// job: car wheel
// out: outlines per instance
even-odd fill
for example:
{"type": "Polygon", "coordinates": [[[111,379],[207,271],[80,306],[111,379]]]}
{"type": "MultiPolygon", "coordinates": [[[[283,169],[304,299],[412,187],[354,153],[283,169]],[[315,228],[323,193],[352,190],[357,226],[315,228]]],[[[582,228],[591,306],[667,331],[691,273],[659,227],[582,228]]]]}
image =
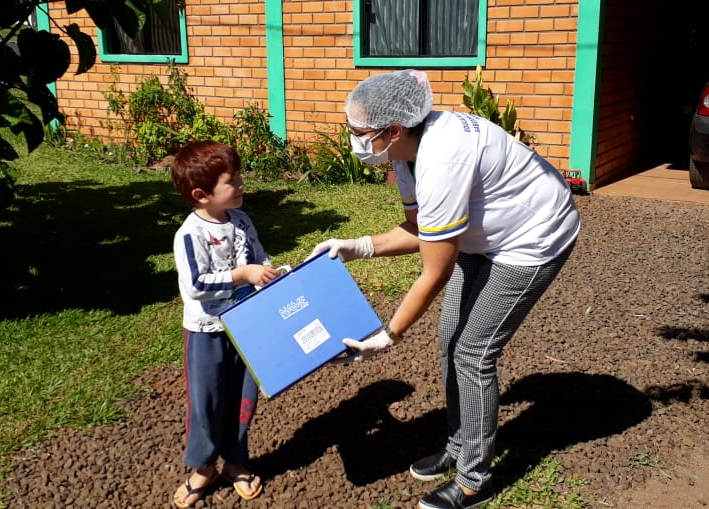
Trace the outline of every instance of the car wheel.
{"type": "Polygon", "coordinates": [[[691,187],[699,189],[709,189],[709,163],[701,162],[695,162],[690,156],[689,161],[689,175],[691,187]]]}

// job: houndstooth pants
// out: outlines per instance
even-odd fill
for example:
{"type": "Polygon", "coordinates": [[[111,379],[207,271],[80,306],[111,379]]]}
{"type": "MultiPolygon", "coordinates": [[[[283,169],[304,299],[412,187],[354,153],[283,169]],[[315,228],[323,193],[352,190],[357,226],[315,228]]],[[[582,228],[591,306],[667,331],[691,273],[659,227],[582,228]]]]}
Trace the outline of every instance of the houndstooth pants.
{"type": "Polygon", "coordinates": [[[498,419],[499,393],[497,373],[497,361],[504,347],[519,327],[531,309],[555,278],[573,250],[573,243],[560,256],[542,266],[515,266],[495,263],[481,255],[460,253],[452,275],[446,287],[438,334],[441,351],[442,371],[446,394],[448,429],[447,449],[457,460],[457,482],[478,491],[490,482],[498,419]]]}

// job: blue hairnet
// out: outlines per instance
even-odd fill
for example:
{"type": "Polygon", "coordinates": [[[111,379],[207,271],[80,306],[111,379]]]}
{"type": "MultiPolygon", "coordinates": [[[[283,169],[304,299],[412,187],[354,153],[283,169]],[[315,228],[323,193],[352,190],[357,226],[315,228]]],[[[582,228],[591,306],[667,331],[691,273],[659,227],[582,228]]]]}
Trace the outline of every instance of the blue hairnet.
{"type": "Polygon", "coordinates": [[[372,128],[377,129],[386,127],[393,123],[398,123],[405,127],[413,127],[421,123],[432,109],[432,91],[427,75],[421,71],[408,69],[399,71],[371,76],[358,84],[349,95],[345,104],[345,109],[348,121],[352,126],[360,128],[372,128]]]}

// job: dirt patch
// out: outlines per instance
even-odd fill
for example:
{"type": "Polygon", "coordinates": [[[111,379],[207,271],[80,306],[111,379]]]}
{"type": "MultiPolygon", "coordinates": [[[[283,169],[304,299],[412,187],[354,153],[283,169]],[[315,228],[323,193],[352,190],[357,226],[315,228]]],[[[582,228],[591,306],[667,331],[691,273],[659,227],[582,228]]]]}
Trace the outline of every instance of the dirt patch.
{"type": "MultiPolygon", "coordinates": [[[[505,350],[499,366],[502,400],[498,449],[512,451],[515,461],[502,461],[495,470],[496,490],[502,490],[554,450],[566,477],[585,478],[584,493],[591,507],[650,508],[701,508],[709,505],[709,255],[707,242],[709,207],[611,196],[577,197],[584,222],[578,245],[566,267],[505,350]]],[[[387,500],[393,507],[412,507],[431,486],[412,479],[407,472],[409,463],[438,448],[443,437],[445,420],[436,338],[440,299],[399,345],[372,361],[350,366],[328,365],[272,401],[260,401],[250,435],[251,467],[265,479],[265,493],[255,501],[243,502],[226,486],[217,486],[198,506],[269,508],[370,507],[387,500]]],[[[70,430],[10,458],[11,470],[0,486],[9,508],[142,508],[167,507],[175,488],[188,474],[181,461],[185,400],[179,367],[145,373],[138,382],[145,395],[127,404],[132,419],[84,432],[70,430]]],[[[382,317],[392,314],[399,297],[368,296],[382,317]]]]}
{"type": "Polygon", "coordinates": [[[630,509],[644,509],[648,508],[663,509],[690,508],[702,508],[709,507],[709,449],[705,445],[697,449],[684,448],[674,455],[672,461],[665,462],[672,465],[671,471],[666,471],[664,467],[658,467],[648,478],[644,485],[618,494],[615,506],[630,509]]]}

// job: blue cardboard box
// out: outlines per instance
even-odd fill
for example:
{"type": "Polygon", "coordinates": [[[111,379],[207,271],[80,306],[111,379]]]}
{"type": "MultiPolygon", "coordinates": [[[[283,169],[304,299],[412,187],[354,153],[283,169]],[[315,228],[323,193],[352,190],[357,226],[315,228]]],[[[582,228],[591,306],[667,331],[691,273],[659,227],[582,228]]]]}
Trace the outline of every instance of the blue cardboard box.
{"type": "Polygon", "coordinates": [[[362,340],[381,328],[382,323],[340,259],[331,259],[326,252],[301,264],[258,291],[240,301],[220,314],[220,319],[226,331],[266,398],[272,398],[348,349],[341,341],[345,337],[362,340]]]}

